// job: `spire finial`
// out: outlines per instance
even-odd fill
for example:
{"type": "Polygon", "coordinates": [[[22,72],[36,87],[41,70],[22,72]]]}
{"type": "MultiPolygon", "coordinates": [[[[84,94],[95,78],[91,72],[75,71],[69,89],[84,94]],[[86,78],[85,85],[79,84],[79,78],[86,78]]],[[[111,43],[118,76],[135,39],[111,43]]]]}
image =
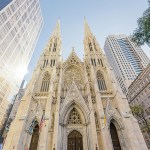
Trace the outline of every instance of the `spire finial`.
{"type": "Polygon", "coordinates": [[[92,35],[92,33],[88,24],[85,17],[84,18],[84,34],[85,36],[92,35]]]}
{"type": "Polygon", "coordinates": [[[73,45],[72,50],[73,53],[75,48],[75,47],[73,45]]]}
{"type": "Polygon", "coordinates": [[[60,18],[59,18],[56,25],[54,30],[52,34],[54,36],[60,36],[61,35],[60,30],[60,18]]]}

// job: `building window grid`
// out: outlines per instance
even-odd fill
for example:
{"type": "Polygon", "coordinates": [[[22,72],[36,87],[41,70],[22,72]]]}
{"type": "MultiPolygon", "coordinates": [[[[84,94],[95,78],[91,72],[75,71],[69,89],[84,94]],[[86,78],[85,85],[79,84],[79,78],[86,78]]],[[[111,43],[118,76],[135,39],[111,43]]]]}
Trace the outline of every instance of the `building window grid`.
{"type": "MultiPolygon", "coordinates": [[[[27,35],[28,37],[29,40],[31,36],[28,35],[29,34],[24,32],[26,31],[28,30],[24,30],[24,31],[23,30],[24,34],[20,33],[21,36],[22,34],[22,38],[20,38],[20,40],[25,41],[27,35]],[[25,35],[26,33],[26,37],[25,35]],[[24,36],[25,36],[25,37],[24,38],[24,36]]],[[[9,56],[10,58],[9,54],[10,56],[10,52],[8,50],[6,54],[5,53],[6,59],[7,61],[8,56],[9,56]],[[8,55],[7,57],[7,53],[8,55]]],[[[13,45],[11,45],[9,49],[11,50],[12,46],[13,45]]],[[[14,45],[18,46],[17,45],[17,42],[16,44],[12,43],[14,45]]],[[[16,35],[14,38],[15,40],[16,35]]],[[[35,28],[34,26],[33,29],[35,28]]],[[[13,42],[12,40],[11,42],[13,42]]],[[[14,50],[13,52],[15,52],[14,50]]],[[[34,8],[33,7],[33,9],[34,9],[34,8]]],[[[22,27],[23,27],[23,26],[22,25],[22,27]]],[[[20,30],[21,32],[21,29],[20,30]]],[[[19,31],[18,30],[18,32],[19,32],[19,31]]],[[[31,33],[30,32],[30,34],[31,34],[31,33]]],[[[14,40],[14,42],[15,42],[15,41],[14,40]]],[[[19,41],[18,40],[18,42],[19,42],[19,41]]],[[[7,46],[7,48],[8,48],[8,47],[7,46]]],[[[13,53],[12,54],[13,56],[13,53]]]]}

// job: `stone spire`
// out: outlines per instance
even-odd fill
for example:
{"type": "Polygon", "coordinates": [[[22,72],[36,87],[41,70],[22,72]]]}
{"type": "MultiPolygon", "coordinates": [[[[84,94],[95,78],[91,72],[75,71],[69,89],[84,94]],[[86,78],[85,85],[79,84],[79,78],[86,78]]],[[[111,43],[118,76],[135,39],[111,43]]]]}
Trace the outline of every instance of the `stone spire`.
{"type": "Polygon", "coordinates": [[[57,22],[57,23],[53,31],[52,36],[54,36],[61,37],[60,26],[60,18],[57,22]]]}
{"type": "Polygon", "coordinates": [[[90,36],[94,36],[93,35],[89,26],[86,20],[86,18],[84,18],[84,37],[90,36]]]}

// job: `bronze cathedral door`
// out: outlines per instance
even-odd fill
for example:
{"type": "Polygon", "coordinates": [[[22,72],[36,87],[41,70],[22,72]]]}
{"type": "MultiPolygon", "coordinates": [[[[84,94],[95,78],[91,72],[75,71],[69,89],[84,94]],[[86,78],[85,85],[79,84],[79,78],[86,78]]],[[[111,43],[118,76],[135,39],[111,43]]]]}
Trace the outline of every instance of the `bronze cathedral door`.
{"type": "Polygon", "coordinates": [[[121,148],[118,136],[116,128],[114,124],[112,122],[110,125],[110,132],[112,140],[112,142],[114,150],[121,150],[121,148]]]}
{"type": "Polygon", "coordinates": [[[37,150],[39,137],[39,127],[37,124],[33,130],[33,132],[31,140],[30,149],[28,150],[37,150]]]}
{"type": "Polygon", "coordinates": [[[74,130],[74,131],[71,132],[68,136],[68,149],[66,150],[83,150],[83,144],[82,139],[82,135],[78,132],[74,130]]]}

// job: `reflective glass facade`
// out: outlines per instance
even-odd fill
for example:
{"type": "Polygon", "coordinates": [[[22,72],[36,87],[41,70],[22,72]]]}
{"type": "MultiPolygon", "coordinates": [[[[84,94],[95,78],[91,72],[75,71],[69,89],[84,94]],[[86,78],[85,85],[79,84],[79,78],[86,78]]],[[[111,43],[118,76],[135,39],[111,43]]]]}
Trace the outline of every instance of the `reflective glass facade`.
{"type": "Polygon", "coordinates": [[[104,50],[109,63],[114,70],[115,75],[117,80],[121,87],[124,94],[127,94],[128,88],[132,81],[136,78],[138,74],[142,72],[143,69],[147,66],[150,61],[149,59],[141,48],[135,45],[130,39],[130,38],[124,35],[114,36],[116,35],[111,35],[109,36],[108,36],[105,42],[104,50]]]}
{"type": "Polygon", "coordinates": [[[27,67],[29,63],[35,47],[43,22],[40,6],[39,0],[13,0],[12,2],[0,11],[0,80],[3,82],[0,82],[0,104],[1,102],[4,98],[10,100],[11,100],[12,96],[16,94],[18,91],[20,85],[27,70],[27,67]],[[10,90],[7,94],[6,89],[10,90]]]}

